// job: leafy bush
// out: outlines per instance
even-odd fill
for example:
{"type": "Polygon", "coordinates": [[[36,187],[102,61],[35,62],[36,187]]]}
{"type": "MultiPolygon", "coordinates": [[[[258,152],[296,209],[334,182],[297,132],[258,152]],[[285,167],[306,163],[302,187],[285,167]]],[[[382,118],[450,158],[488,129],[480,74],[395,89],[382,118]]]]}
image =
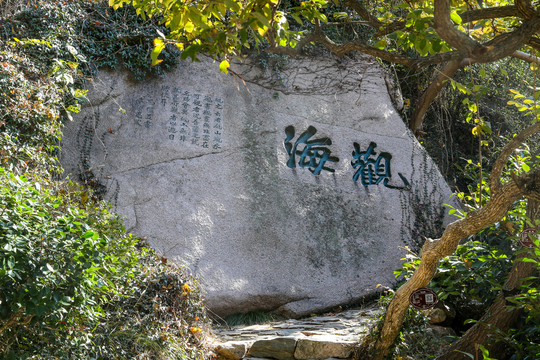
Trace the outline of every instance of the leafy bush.
{"type": "Polygon", "coordinates": [[[62,169],[57,159],[62,122],[71,119],[70,114],[79,110],[86,91],[78,89],[100,67],[124,67],[132,72],[134,78],[162,74],[167,67],[173,65],[178,54],[164,52],[165,60],[159,67],[151,67],[149,56],[156,30],[161,29],[155,21],[141,21],[130,6],[114,13],[101,1],[67,1],[63,2],[30,0],[26,7],[21,4],[11,8],[10,17],[0,19],[0,344],[1,359],[172,359],[201,358],[202,342],[208,321],[197,283],[185,270],[169,265],[137,239],[125,233],[121,220],[110,212],[109,205],[97,198],[91,190],[66,181],[56,181],[62,169]]]}
{"type": "MultiPolygon", "coordinates": [[[[538,359],[540,355],[540,278],[538,275],[540,272],[540,230],[532,237],[536,237],[534,248],[526,251],[526,256],[521,260],[533,264],[537,275],[524,279],[520,290],[517,294],[506,297],[507,304],[509,304],[508,309],[515,311],[523,311],[523,321],[521,321],[517,329],[512,329],[506,334],[499,334],[504,342],[505,341],[513,348],[514,352],[512,359],[520,359],[527,360],[538,359]]],[[[537,220],[535,225],[537,229],[540,229],[540,220],[537,220]]]]}
{"type": "Polygon", "coordinates": [[[133,276],[132,269],[138,258],[137,252],[132,251],[135,241],[132,237],[124,235],[117,218],[98,205],[90,215],[75,204],[68,202],[66,198],[53,193],[52,183],[33,181],[23,176],[17,176],[0,168],[0,203],[2,208],[0,238],[0,318],[2,323],[0,336],[5,343],[20,342],[20,337],[27,337],[37,329],[44,327],[53,329],[88,321],[95,321],[104,314],[101,306],[111,295],[119,291],[126,280],[133,276]],[[44,183],[52,188],[44,188],[44,183]]]}
{"type": "Polygon", "coordinates": [[[106,1],[53,1],[41,0],[8,19],[0,20],[0,36],[6,39],[37,39],[48,42],[49,46],[30,49],[28,55],[33,57],[38,64],[50,68],[55,60],[84,62],[82,69],[86,76],[93,75],[100,68],[116,68],[123,67],[131,72],[135,79],[139,80],[147,76],[164,74],[165,70],[175,66],[180,54],[172,47],[165,47],[162,56],[163,60],[159,66],[151,66],[150,54],[153,47],[153,40],[159,32],[167,34],[168,30],[159,24],[159,18],[143,20],[138,16],[131,5],[116,11],[109,8],[106,1]]]}
{"type": "Polygon", "coordinates": [[[137,239],[127,235],[117,216],[109,213],[105,202],[79,201],[88,198],[87,192],[74,184],[62,187],[57,183],[15,175],[0,167],[0,350],[14,358],[23,358],[38,354],[66,358],[103,358],[132,359],[136,353],[140,358],[155,359],[166,353],[169,358],[194,358],[200,355],[198,341],[208,321],[197,285],[185,271],[164,264],[165,260],[158,257],[146,248],[136,250],[137,239]]]}

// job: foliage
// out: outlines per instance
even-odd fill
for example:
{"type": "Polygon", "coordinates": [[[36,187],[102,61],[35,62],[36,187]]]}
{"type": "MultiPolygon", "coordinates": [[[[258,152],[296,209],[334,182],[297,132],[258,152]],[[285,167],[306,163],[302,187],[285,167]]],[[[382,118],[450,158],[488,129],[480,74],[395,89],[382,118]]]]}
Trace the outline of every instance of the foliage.
{"type": "MultiPolygon", "coordinates": [[[[538,358],[540,354],[540,278],[538,275],[540,272],[540,230],[533,236],[535,247],[527,251],[525,256],[522,261],[533,263],[536,270],[537,275],[524,279],[520,290],[517,294],[506,297],[508,308],[514,311],[524,311],[523,320],[517,329],[512,329],[506,334],[499,334],[503,341],[506,341],[512,348],[514,352],[513,358],[526,360],[538,358]]],[[[535,224],[529,224],[529,226],[535,225],[537,229],[540,229],[540,220],[537,220],[535,224]]]]}
{"type": "Polygon", "coordinates": [[[0,128],[2,132],[0,139],[1,147],[2,165],[13,171],[23,171],[29,168],[53,171],[59,167],[54,157],[44,155],[44,153],[53,154],[57,151],[57,144],[60,138],[60,124],[57,120],[62,109],[63,98],[62,85],[54,83],[52,78],[46,76],[42,69],[37,68],[36,64],[20,53],[19,49],[37,46],[48,46],[47,43],[12,41],[2,48],[0,61],[0,128]]]}
{"type": "MultiPolygon", "coordinates": [[[[404,318],[404,322],[400,332],[390,351],[390,358],[395,359],[413,359],[417,360],[432,359],[439,355],[443,354],[451,339],[441,337],[436,335],[430,327],[428,322],[428,318],[425,313],[412,307],[409,307],[404,318]]],[[[354,350],[353,359],[359,360],[372,358],[375,350],[373,345],[380,335],[381,329],[386,315],[385,311],[393,297],[394,291],[388,288],[383,287],[381,293],[378,303],[381,311],[378,318],[374,319],[369,332],[358,347],[354,350]]]]}
{"type": "Polygon", "coordinates": [[[87,358],[144,359],[170,359],[201,358],[207,320],[202,299],[196,281],[184,270],[170,265],[125,231],[119,218],[110,212],[109,205],[99,200],[91,190],[69,182],[54,180],[62,169],[57,159],[62,122],[71,119],[70,113],[78,111],[84,99],[85,91],[79,89],[99,68],[125,66],[135,78],[162,73],[178,56],[177,52],[164,53],[165,61],[161,67],[151,67],[148,57],[156,31],[167,31],[153,22],[139,20],[131,6],[119,12],[110,11],[104,2],[74,1],[30,1],[27,6],[11,7],[11,17],[0,19],[0,231],[0,350],[7,359],[83,359],[87,358]]]}
{"type": "MultiPolygon", "coordinates": [[[[176,39],[175,44],[182,53],[183,60],[189,57],[196,59],[198,53],[212,53],[218,58],[228,58],[232,55],[240,55],[242,48],[258,47],[264,44],[266,35],[272,32],[274,41],[281,46],[289,45],[294,47],[297,42],[298,31],[289,30],[289,24],[286,15],[295,19],[298,23],[302,24],[304,19],[312,23],[317,19],[326,21],[326,16],[319,11],[328,4],[326,0],[312,0],[295,4],[285,4],[289,14],[278,8],[279,0],[245,1],[228,0],[224,1],[214,1],[180,2],[169,0],[161,2],[147,1],[146,0],[133,2],[139,14],[150,17],[155,16],[163,16],[163,22],[171,31],[170,38],[176,39]]],[[[155,48],[152,54],[153,64],[159,63],[158,56],[167,42],[165,35],[155,40],[155,48]]],[[[109,4],[115,9],[122,7],[124,3],[132,2],[127,0],[110,0],[109,4]]],[[[220,64],[221,71],[226,72],[229,65],[228,60],[223,60],[220,64]]]]}
{"type": "Polygon", "coordinates": [[[2,210],[1,247],[0,291],[1,295],[0,314],[2,321],[1,334],[4,350],[13,342],[20,342],[20,337],[28,337],[36,328],[45,327],[53,329],[88,321],[93,322],[103,315],[102,305],[108,297],[120,291],[124,281],[133,276],[131,269],[137,260],[137,254],[130,250],[134,245],[134,239],[124,235],[118,220],[104,209],[102,204],[93,208],[91,215],[66,198],[54,193],[54,184],[43,181],[30,180],[24,176],[17,176],[0,168],[0,191],[2,210]]]}
{"type": "Polygon", "coordinates": [[[106,358],[115,357],[131,360],[136,353],[140,359],[199,359],[207,355],[203,351],[209,323],[197,283],[185,269],[165,264],[164,259],[145,247],[145,256],[138,269],[138,274],[129,285],[130,291],[129,296],[118,296],[105,307],[108,317],[107,322],[101,322],[96,326],[94,339],[95,347],[100,349],[100,357],[106,358]]]}
{"type": "Polygon", "coordinates": [[[108,212],[106,203],[80,202],[89,195],[75,184],[66,187],[54,182],[17,176],[0,168],[1,231],[0,236],[0,347],[4,353],[20,358],[37,354],[70,358],[109,357],[132,359],[135,353],[142,358],[157,358],[165,353],[171,358],[194,358],[200,356],[196,346],[207,321],[197,284],[183,270],[164,265],[164,260],[152,253],[146,248],[136,252],[135,245],[138,240],[126,234],[117,216],[108,212]]]}
{"type": "MultiPolygon", "coordinates": [[[[463,305],[475,302],[480,303],[487,307],[495,299],[497,292],[501,290],[506,275],[511,266],[509,255],[502,251],[495,245],[490,245],[479,241],[471,240],[463,244],[459,245],[457,251],[452,255],[443,259],[440,263],[437,273],[428,286],[438,294],[440,300],[445,300],[455,305],[463,305]]],[[[420,259],[413,255],[408,255],[402,269],[395,271],[396,277],[407,280],[418,266],[420,259]]]]}
{"type": "MultiPolygon", "coordinates": [[[[388,61],[418,68],[430,64],[440,63],[460,57],[458,53],[441,57],[440,53],[450,53],[457,47],[460,51],[464,45],[471,46],[490,40],[521,25],[522,18],[527,18],[527,12],[510,11],[506,6],[513,5],[513,1],[489,1],[479,2],[455,1],[436,15],[436,6],[442,9],[445,3],[429,0],[409,2],[400,0],[367,2],[352,0],[342,2],[322,0],[297,1],[259,0],[246,1],[230,0],[225,1],[205,0],[196,2],[167,0],[158,2],[147,0],[109,0],[109,4],[117,10],[127,3],[132,3],[142,17],[163,16],[163,22],[171,31],[170,35],[163,34],[156,39],[152,58],[154,64],[160,63],[158,57],[166,43],[173,43],[183,52],[182,58],[190,57],[196,60],[198,53],[206,53],[223,60],[220,65],[221,71],[227,72],[230,58],[242,55],[242,49],[266,47],[295,49],[313,41],[321,43],[331,51],[342,54],[356,49],[388,61]],[[430,58],[423,61],[415,61],[421,58],[430,58]],[[462,40],[466,35],[470,40],[462,40]]],[[[493,43],[504,48],[504,58],[511,53],[507,43],[493,43]]],[[[471,55],[472,62],[484,52],[471,55]]]]}
{"type": "Polygon", "coordinates": [[[152,67],[149,58],[154,37],[159,33],[169,33],[164,27],[157,25],[157,21],[144,21],[137,16],[132,6],[126,7],[121,11],[111,11],[104,2],[77,1],[59,2],[41,0],[35,2],[35,7],[26,8],[9,19],[0,20],[0,36],[4,39],[11,40],[15,38],[36,43],[24,53],[33,60],[35,66],[41,66],[43,71],[48,71],[57,61],[64,61],[71,65],[74,61],[82,65],[83,76],[94,75],[97,69],[106,68],[114,69],[121,66],[130,71],[134,78],[139,80],[149,75],[163,75],[165,70],[174,66],[179,55],[174,49],[166,48],[163,52],[162,66],[152,67]]]}

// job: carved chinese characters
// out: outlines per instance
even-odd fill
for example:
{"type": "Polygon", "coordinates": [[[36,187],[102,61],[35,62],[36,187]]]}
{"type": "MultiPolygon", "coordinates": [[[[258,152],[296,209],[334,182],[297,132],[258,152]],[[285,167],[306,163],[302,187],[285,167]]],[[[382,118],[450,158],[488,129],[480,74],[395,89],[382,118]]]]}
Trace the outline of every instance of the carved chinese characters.
{"type": "MultiPolygon", "coordinates": [[[[296,131],[294,126],[290,125],[285,128],[285,136],[284,145],[288,156],[287,167],[294,169],[297,165],[302,168],[306,167],[314,175],[320,175],[322,171],[327,171],[335,174],[335,170],[330,163],[339,163],[339,157],[331,155],[333,151],[329,148],[332,144],[332,140],[327,137],[311,139],[317,133],[317,129],[313,126],[309,126],[307,130],[299,135],[295,142],[294,140],[296,131]]],[[[355,182],[359,181],[361,185],[365,186],[382,184],[386,187],[394,189],[409,189],[410,185],[407,179],[400,173],[398,173],[404,186],[396,186],[388,184],[392,177],[391,170],[391,165],[392,155],[387,152],[375,152],[377,144],[371,141],[366,150],[362,150],[359,143],[355,142],[353,144],[352,159],[350,163],[354,171],[351,179],[355,182]]]]}
{"type": "Polygon", "coordinates": [[[135,103],[134,124],[150,133],[163,133],[168,141],[174,144],[181,144],[204,149],[218,150],[222,149],[223,139],[223,119],[224,99],[166,85],[162,85],[158,100],[141,98],[135,103]]]}
{"type": "Polygon", "coordinates": [[[325,166],[326,161],[335,162],[339,161],[338,157],[330,156],[331,152],[326,146],[333,144],[329,138],[324,138],[309,140],[317,131],[312,125],[306,131],[300,135],[297,141],[293,145],[290,141],[295,137],[295,128],[292,126],[288,126],[285,130],[286,135],[285,144],[289,158],[286,165],[291,168],[295,168],[297,163],[296,156],[299,155],[298,164],[301,167],[307,167],[315,175],[319,175],[322,170],[333,172],[336,170],[325,166]],[[302,150],[298,150],[300,146],[302,150]]]}

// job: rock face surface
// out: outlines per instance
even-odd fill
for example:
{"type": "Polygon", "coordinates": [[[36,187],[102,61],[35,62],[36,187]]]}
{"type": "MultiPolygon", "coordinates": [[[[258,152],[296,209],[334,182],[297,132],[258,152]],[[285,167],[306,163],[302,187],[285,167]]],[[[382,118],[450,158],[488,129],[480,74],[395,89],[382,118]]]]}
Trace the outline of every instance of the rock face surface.
{"type": "Polygon", "coordinates": [[[185,62],[164,78],[135,83],[123,72],[103,73],[93,82],[88,95],[89,101],[73,122],[66,125],[61,159],[67,176],[87,183],[114,205],[117,212],[124,216],[129,231],[148,240],[164,257],[187,266],[200,277],[209,308],[219,316],[255,310],[274,310],[289,316],[300,316],[358,300],[376,291],[377,283],[391,286],[394,282],[393,272],[404,255],[403,247],[419,248],[425,236],[436,236],[445,217],[443,203],[450,203],[450,192],[435,165],[407,129],[393,107],[381,68],[370,58],[341,60],[305,58],[280,60],[262,59],[232,66],[235,74],[220,74],[215,63],[205,59],[198,63],[185,62]]]}

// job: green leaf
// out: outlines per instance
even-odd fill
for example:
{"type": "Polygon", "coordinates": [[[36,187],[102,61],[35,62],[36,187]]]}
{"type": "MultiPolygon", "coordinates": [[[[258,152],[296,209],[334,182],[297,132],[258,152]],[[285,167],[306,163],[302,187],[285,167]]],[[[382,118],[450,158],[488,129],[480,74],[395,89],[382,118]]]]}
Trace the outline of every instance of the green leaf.
{"type": "Polygon", "coordinates": [[[374,48],[375,47],[379,49],[384,49],[386,46],[386,40],[387,39],[383,38],[381,39],[377,42],[374,44],[374,48]]]}
{"type": "Polygon", "coordinates": [[[201,49],[201,46],[197,44],[193,44],[189,46],[182,52],[181,57],[181,59],[185,60],[186,59],[189,57],[191,57],[193,61],[194,60],[196,59],[198,51],[201,49]]]}
{"type": "Polygon", "coordinates": [[[252,13],[264,26],[269,27],[270,27],[270,23],[268,18],[263,15],[262,13],[256,11],[252,13]]]}
{"type": "Polygon", "coordinates": [[[291,14],[291,15],[296,22],[302,26],[303,26],[303,22],[300,17],[296,14],[291,14]]]}
{"type": "Polygon", "coordinates": [[[189,33],[192,33],[194,31],[195,27],[193,23],[194,22],[188,21],[184,26],[184,30],[189,33]]]}
{"type": "Polygon", "coordinates": [[[155,46],[151,54],[152,65],[153,67],[163,61],[157,58],[165,47],[165,44],[164,46],[163,41],[164,40],[156,38],[154,41],[155,46]]]}
{"type": "Polygon", "coordinates": [[[455,22],[456,24],[460,25],[462,23],[462,19],[461,18],[457,13],[456,11],[452,11],[450,14],[450,16],[451,20],[455,22]]]}

